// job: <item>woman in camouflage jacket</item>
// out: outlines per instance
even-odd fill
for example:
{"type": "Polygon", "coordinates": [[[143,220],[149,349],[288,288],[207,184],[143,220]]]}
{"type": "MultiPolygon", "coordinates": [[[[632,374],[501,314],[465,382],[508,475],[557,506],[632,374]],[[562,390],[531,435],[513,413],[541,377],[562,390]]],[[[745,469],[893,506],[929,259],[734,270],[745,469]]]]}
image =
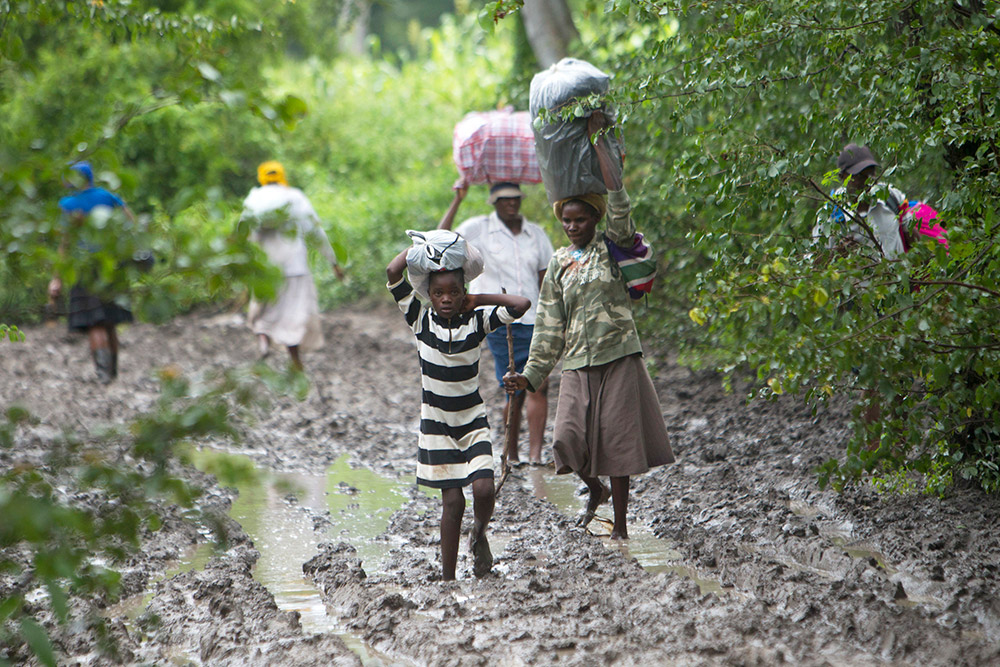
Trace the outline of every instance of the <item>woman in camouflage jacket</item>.
{"type": "MultiPolygon", "coordinates": [[[[674,460],[656,393],[642,359],[642,349],[632,314],[631,302],[617,265],[611,257],[605,239],[630,247],[635,231],[630,202],[622,183],[620,166],[612,160],[602,139],[594,143],[608,195],[586,194],[557,202],[553,207],[571,244],[554,252],[541,287],[535,331],[524,373],[509,373],[504,377],[507,391],[538,388],[561,358],[563,366],[554,430],[553,450],[557,474],[576,473],[591,490],[581,525],[591,522],[599,505],[612,498],[614,510],[613,539],[627,539],[627,511],[630,477],[674,460]],[[596,227],[607,212],[606,231],[598,235],[596,227]],[[610,476],[611,489],[598,479],[602,475],[610,476]]],[[[587,127],[592,135],[605,129],[608,123],[602,114],[594,112],[587,127]]]]}

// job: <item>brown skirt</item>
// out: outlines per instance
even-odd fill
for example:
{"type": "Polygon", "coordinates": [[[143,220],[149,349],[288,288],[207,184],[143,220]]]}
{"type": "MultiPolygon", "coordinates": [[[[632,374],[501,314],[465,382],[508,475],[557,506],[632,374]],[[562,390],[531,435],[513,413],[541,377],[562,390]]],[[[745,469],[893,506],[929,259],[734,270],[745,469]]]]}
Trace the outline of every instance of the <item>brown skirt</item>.
{"type": "Polygon", "coordinates": [[[641,356],[635,353],[604,365],[564,371],[561,376],[559,397],[554,426],[554,455],[556,472],[560,474],[575,472],[589,477],[606,476],[630,476],[643,473],[653,467],[673,462],[674,458],[656,393],[641,356]]]}

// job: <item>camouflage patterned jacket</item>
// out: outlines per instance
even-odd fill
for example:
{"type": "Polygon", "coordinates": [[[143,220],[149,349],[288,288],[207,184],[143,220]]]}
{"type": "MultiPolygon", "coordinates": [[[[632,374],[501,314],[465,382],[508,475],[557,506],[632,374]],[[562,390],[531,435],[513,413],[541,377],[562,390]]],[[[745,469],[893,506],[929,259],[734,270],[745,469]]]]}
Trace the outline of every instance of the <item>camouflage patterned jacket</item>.
{"type": "MultiPolygon", "coordinates": [[[[642,350],[632,314],[632,305],[617,265],[610,256],[599,228],[592,241],[575,257],[568,246],[557,250],[550,261],[542,284],[537,316],[528,360],[523,373],[532,389],[540,386],[562,356],[564,370],[602,365],[642,350]]],[[[628,194],[623,190],[609,192],[606,235],[621,245],[630,245],[635,231],[628,194]]]]}

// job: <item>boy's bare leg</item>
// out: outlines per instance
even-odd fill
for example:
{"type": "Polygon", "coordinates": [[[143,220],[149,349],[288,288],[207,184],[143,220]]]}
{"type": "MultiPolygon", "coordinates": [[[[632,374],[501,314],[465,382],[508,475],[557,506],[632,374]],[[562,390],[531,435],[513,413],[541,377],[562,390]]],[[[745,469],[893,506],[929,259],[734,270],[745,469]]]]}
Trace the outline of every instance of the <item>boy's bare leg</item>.
{"type": "Polygon", "coordinates": [[[473,557],[473,572],[476,577],[482,577],[489,573],[492,567],[493,559],[486,535],[486,530],[495,508],[495,488],[493,479],[478,479],[473,481],[474,521],[469,544],[473,557]]]}
{"type": "Polygon", "coordinates": [[[618,540],[628,540],[627,523],[627,509],[629,497],[630,483],[630,479],[627,475],[623,477],[611,477],[611,488],[614,516],[614,522],[611,534],[611,539],[618,540]]]}
{"type": "Polygon", "coordinates": [[[465,507],[465,498],[462,488],[448,488],[442,490],[442,511],[440,531],[441,543],[442,578],[447,581],[454,580],[457,560],[462,518],[465,507]]]}
{"type": "Polygon", "coordinates": [[[545,427],[548,410],[548,381],[547,378],[536,392],[528,392],[525,401],[529,435],[529,463],[540,464],[542,460],[542,451],[545,427]]]}
{"type": "Polygon", "coordinates": [[[504,408],[504,420],[506,425],[509,413],[510,414],[509,427],[512,434],[512,446],[511,450],[508,454],[508,462],[512,463],[516,463],[520,462],[519,451],[519,439],[521,423],[522,406],[524,406],[526,391],[519,394],[509,395],[504,408]],[[511,415],[510,410],[514,410],[511,415]]]}

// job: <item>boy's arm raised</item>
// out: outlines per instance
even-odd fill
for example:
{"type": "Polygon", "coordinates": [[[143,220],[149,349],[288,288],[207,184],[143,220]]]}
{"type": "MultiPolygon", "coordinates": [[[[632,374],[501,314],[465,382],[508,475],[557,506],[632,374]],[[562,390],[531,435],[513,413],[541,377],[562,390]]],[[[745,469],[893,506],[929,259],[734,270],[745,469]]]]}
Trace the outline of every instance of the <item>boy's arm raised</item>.
{"type": "Polygon", "coordinates": [[[387,277],[389,285],[393,285],[400,281],[403,277],[403,273],[406,267],[406,256],[409,249],[407,248],[399,253],[389,264],[386,269],[387,277]]]}
{"type": "Polygon", "coordinates": [[[507,307],[508,309],[515,318],[519,318],[525,314],[531,307],[531,301],[525,297],[509,294],[468,294],[463,305],[463,312],[468,311],[480,306],[498,306],[507,307]]]}

